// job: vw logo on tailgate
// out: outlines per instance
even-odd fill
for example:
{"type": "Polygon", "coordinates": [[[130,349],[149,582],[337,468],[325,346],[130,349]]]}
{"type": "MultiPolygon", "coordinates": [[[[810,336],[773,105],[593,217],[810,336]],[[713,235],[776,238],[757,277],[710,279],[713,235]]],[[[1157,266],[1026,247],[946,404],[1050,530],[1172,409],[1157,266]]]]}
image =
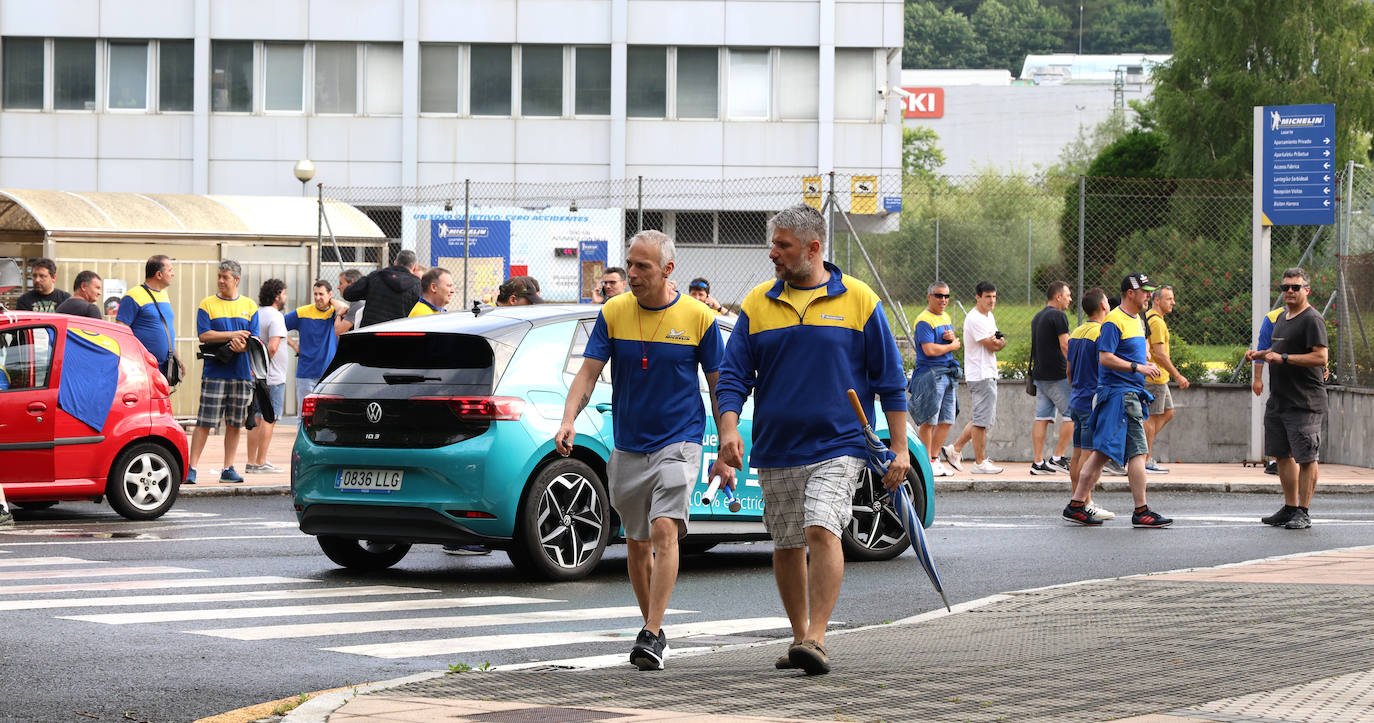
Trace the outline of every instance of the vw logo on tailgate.
{"type": "Polygon", "coordinates": [[[367,405],[365,411],[367,420],[371,423],[375,424],[381,421],[383,414],[380,404],[376,402],[372,402],[367,405]]]}

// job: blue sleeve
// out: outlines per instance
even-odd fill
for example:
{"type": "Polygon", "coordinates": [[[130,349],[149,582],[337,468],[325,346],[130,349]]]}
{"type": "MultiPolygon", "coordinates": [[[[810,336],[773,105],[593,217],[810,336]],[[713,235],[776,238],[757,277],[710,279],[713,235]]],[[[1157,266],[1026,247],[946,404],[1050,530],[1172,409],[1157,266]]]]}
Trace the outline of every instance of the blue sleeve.
{"type": "Polygon", "coordinates": [[[884,412],[907,411],[906,384],[907,380],[903,368],[900,354],[885,315],[882,303],[878,302],[864,327],[865,358],[870,390],[880,398],[884,412]]]}
{"type": "Polygon", "coordinates": [[[249,330],[251,335],[257,337],[261,337],[261,333],[259,319],[259,313],[255,310],[249,321],[249,330]]]}
{"type": "Polygon", "coordinates": [[[139,304],[127,295],[120,300],[116,318],[117,321],[131,327],[140,309],[139,304]]]}
{"type": "Polygon", "coordinates": [[[1098,353],[1105,352],[1116,354],[1121,340],[1121,329],[1114,323],[1102,323],[1101,330],[1097,344],[1098,353]]]}
{"type": "Polygon", "coordinates": [[[612,351],[608,331],[603,312],[598,315],[583,353],[584,358],[596,359],[604,362],[610,359],[612,351]]]}
{"type": "Polygon", "coordinates": [[[196,325],[197,335],[199,335],[212,330],[211,321],[208,312],[202,308],[197,310],[197,316],[196,325]]]}
{"type": "MultiPolygon", "coordinates": [[[[1270,349],[1272,345],[1272,335],[1274,324],[1266,314],[1262,321],[1257,342],[1256,349],[1262,351],[1266,351],[1270,349]]],[[[1263,363],[1257,360],[1256,363],[1263,363]]]]}
{"type": "Polygon", "coordinates": [[[295,331],[299,329],[299,315],[295,309],[284,316],[284,320],[285,326],[288,331],[295,331]]]}
{"type": "Polygon", "coordinates": [[[713,320],[706,331],[697,347],[697,357],[703,371],[708,373],[719,372],[723,355],[723,346],[718,323],[713,320]]]}
{"type": "Polygon", "coordinates": [[[716,392],[719,410],[721,414],[728,412],[741,413],[743,405],[754,387],[755,383],[756,358],[749,329],[748,315],[742,312],[735,324],[729,341],[725,346],[724,357],[716,387],[716,392]]]}
{"type": "Polygon", "coordinates": [[[927,322],[923,320],[917,323],[915,329],[915,341],[918,346],[927,343],[937,343],[935,329],[927,322]]]}

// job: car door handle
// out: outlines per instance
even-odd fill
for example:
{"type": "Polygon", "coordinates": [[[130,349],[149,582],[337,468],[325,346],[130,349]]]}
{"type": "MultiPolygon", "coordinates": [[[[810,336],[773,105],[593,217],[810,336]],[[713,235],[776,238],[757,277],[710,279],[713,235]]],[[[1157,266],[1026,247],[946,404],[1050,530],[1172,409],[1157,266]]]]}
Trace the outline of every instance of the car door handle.
{"type": "Polygon", "coordinates": [[[600,413],[610,413],[612,410],[612,405],[609,403],[599,403],[593,406],[600,413]]]}
{"type": "Polygon", "coordinates": [[[47,411],[47,407],[46,403],[39,401],[32,401],[27,406],[28,413],[36,415],[45,413],[47,411]]]}
{"type": "Polygon", "coordinates": [[[132,406],[136,404],[139,400],[137,394],[133,393],[125,393],[122,398],[123,403],[127,406],[132,406]]]}

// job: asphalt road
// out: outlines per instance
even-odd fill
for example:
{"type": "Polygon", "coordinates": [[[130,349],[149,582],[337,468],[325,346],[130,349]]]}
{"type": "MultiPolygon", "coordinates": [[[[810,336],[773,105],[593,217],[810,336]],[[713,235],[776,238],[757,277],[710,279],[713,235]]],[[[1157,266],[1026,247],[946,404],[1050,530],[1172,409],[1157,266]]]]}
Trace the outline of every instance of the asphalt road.
{"type": "MultiPolygon", "coordinates": [[[[625,579],[624,547],[613,547],[593,577],[575,583],[549,584],[521,580],[500,552],[487,557],[451,558],[434,547],[418,547],[393,570],[363,575],[338,569],[322,555],[312,538],[298,534],[287,497],[186,498],[164,519],[148,523],[125,522],[104,506],[72,502],[42,512],[20,512],[20,525],[0,533],[0,605],[4,630],[0,653],[0,721],[186,721],[251,704],[315,690],[386,679],[460,663],[474,667],[624,654],[638,621],[634,598],[625,579]]],[[[938,498],[936,525],[926,533],[952,603],[1001,592],[1097,578],[1234,562],[1275,555],[1374,544],[1374,512],[1367,496],[1321,496],[1311,531],[1276,530],[1258,524],[1257,518],[1278,508],[1278,499],[1257,494],[1157,494],[1151,503],[1178,521],[1172,530],[1134,530],[1121,518],[1098,530],[1068,526],[1056,519],[1063,500],[1017,493],[956,493],[938,498]]],[[[685,559],[668,623],[713,634],[690,645],[785,636],[765,544],[732,544],[685,559]]],[[[939,602],[910,553],[892,562],[851,565],[834,619],[846,627],[891,621],[936,608],[939,602]]],[[[1129,511],[1128,495],[1103,494],[1098,501],[1119,512],[1129,511]]]]}

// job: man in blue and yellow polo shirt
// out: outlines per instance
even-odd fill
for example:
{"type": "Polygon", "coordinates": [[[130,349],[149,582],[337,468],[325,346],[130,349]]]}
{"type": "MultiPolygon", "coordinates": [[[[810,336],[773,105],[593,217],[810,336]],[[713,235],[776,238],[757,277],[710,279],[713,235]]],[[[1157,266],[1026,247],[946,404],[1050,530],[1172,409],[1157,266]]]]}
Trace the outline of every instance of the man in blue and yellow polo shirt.
{"type": "MultiPolygon", "coordinates": [[[[575,437],[574,421],[588,403],[595,384],[607,360],[612,360],[614,449],[608,466],[609,497],[624,526],[628,549],[628,572],[645,622],[629,655],[630,663],[645,671],[663,669],[668,643],[661,627],[678,571],[678,540],[686,533],[691,491],[699,477],[705,416],[697,375],[698,366],[705,374],[714,401],[723,342],[713,313],[704,305],[667,287],[667,279],[676,265],[673,240],[657,230],[636,233],[626,254],[631,293],[614,296],[603,305],[583,353],[583,364],[571,385],[555,443],[560,454],[570,455],[575,437]]],[[[712,470],[733,484],[733,470],[718,462],[712,470]]]]}
{"type": "Polygon", "coordinates": [[[331,362],[337,348],[337,336],[334,323],[342,312],[338,308],[344,304],[332,298],[332,287],[328,281],[321,279],[315,282],[312,288],[312,304],[303,305],[286,314],[284,319],[287,331],[298,331],[299,340],[291,344],[298,353],[296,372],[296,399],[302,399],[310,394],[331,362]]]}
{"type": "Polygon", "coordinates": [[[862,479],[868,452],[862,429],[848,401],[847,390],[854,389],[871,420],[875,396],[881,400],[892,439],[889,447],[896,456],[882,482],[890,490],[902,483],[911,467],[905,438],[907,401],[901,359],[877,295],[867,285],[824,260],[825,218],[814,208],[801,204],[782,210],[767,223],[775,281],[760,284],[747,294],[727,347],[719,385],[720,460],[743,470],[743,442],[737,427],[741,408],[751,391],[755,397],[749,465],[757,468],[764,499],[764,522],[774,543],[775,580],[795,638],[776,668],[801,668],[808,674],[822,674],[831,669],[823,638],[841,586],[844,560],[840,537],[852,514],[852,497],[862,479]]]}
{"type": "Polygon", "coordinates": [[[120,299],[116,320],[128,326],[134,335],[154,357],[166,377],[172,365],[178,363],[173,356],[175,336],[175,315],[166,290],[176,275],[171,257],[159,254],[149,258],[145,265],[145,282],[130,290],[120,299]]]}
{"type": "Polygon", "coordinates": [[[408,314],[409,317],[421,316],[444,312],[455,290],[455,286],[451,273],[446,269],[439,267],[435,267],[426,271],[420,279],[422,293],[420,299],[413,305],[408,314]]]}
{"type": "Polygon", "coordinates": [[[1106,520],[1115,518],[1115,513],[1096,505],[1091,498],[1092,486],[1078,488],[1085,460],[1092,453],[1093,431],[1091,416],[1100,374],[1098,344],[1102,323],[1110,310],[1104,289],[1092,288],[1085,293],[1080,304],[1087,320],[1070,333],[1066,357],[1068,376],[1070,383],[1070,413],[1073,424],[1072,444],[1073,450],[1069,471],[1071,482],[1071,497],[1081,499],[1085,504],[1080,507],[1070,506],[1062,513],[1066,519],[1077,524],[1096,526],[1106,520]]]}
{"type": "Polygon", "coordinates": [[[220,261],[217,274],[217,294],[205,298],[198,305],[196,327],[201,344],[227,344],[233,360],[224,363],[215,358],[205,358],[203,367],[199,411],[191,442],[189,463],[185,483],[194,484],[196,480],[196,467],[211,430],[217,428],[222,418],[226,426],[224,436],[224,463],[220,476],[220,482],[231,483],[243,482],[243,478],[234,469],[233,464],[238,444],[240,427],[244,424],[252,393],[252,376],[248,357],[245,353],[249,336],[259,336],[258,307],[251,299],[238,295],[241,273],[240,264],[231,260],[220,261]]]}
{"type": "Polygon", "coordinates": [[[1095,403],[1090,419],[1093,429],[1091,445],[1094,452],[1085,460],[1073,498],[1063,513],[1066,518],[1086,505],[1086,497],[1081,491],[1094,487],[1108,458],[1126,466],[1129,484],[1135,504],[1131,525],[1138,528],[1161,528],[1169,526],[1174,521],[1150,509],[1146,501],[1145,457],[1148,451],[1143,427],[1151,397],[1145,387],[1145,377],[1158,375],[1159,368],[1149,361],[1146,330],[1141,317],[1151,292],[1159,286],[1140,272],[1123,277],[1121,285],[1121,304],[1105,316],[1097,341],[1099,369],[1095,403]]]}
{"type": "MultiPolygon", "coordinates": [[[[935,281],[927,289],[928,306],[917,317],[914,332],[916,347],[916,361],[910,385],[914,391],[923,386],[923,393],[913,393],[913,399],[918,400],[922,408],[912,410],[918,424],[918,435],[930,454],[932,474],[936,476],[950,476],[955,473],[943,465],[934,455],[942,452],[950,428],[955,420],[958,379],[958,367],[952,353],[961,348],[961,342],[954,332],[950,316],[946,311],[951,297],[949,287],[945,282],[935,281]]],[[[962,469],[960,458],[945,451],[942,455],[954,469],[962,469]]]]}

